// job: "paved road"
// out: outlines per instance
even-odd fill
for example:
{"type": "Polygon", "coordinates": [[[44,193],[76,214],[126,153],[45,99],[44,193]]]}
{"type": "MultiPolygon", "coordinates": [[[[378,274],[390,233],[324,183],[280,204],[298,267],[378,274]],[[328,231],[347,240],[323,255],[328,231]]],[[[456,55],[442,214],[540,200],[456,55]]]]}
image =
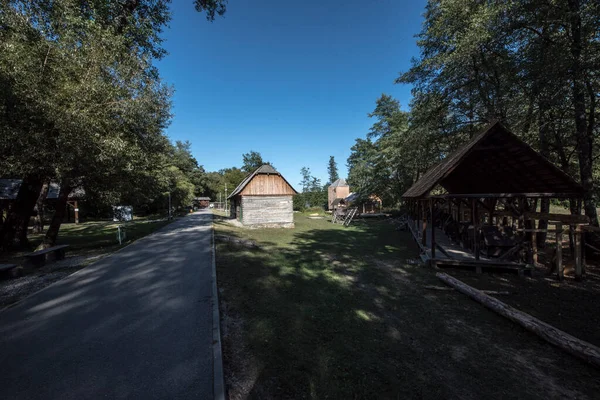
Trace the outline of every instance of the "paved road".
{"type": "Polygon", "coordinates": [[[76,399],[109,398],[159,399],[212,399],[212,385],[211,228],[212,215],[205,211],[184,218],[52,286],[48,289],[29,298],[13,308],[0,312],[0,399],[76,399]]]}

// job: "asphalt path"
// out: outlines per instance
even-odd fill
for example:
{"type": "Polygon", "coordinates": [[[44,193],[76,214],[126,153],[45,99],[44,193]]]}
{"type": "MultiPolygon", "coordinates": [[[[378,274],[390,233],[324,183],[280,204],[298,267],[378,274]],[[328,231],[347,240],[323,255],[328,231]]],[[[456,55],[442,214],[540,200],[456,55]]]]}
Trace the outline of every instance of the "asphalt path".
{"type": "Polygon", "coordinates": [[[213,393],[211,277],[212,265],[211,226],[212,216],[209,211],[201,211],[177,221],[26,299],[14,307],[0,312],[0,399],[94,399],[98,398],[159,399],[212,399],[213,393]]]}

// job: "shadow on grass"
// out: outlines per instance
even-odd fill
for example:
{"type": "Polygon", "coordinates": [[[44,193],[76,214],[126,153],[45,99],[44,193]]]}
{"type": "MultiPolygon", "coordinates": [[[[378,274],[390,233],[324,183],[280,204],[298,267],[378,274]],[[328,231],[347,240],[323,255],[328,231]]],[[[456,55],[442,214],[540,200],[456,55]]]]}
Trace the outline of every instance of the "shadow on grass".
{"type": "Polygon", "coordinates": [[[233,398],[401,398],[502,398],[593,397],[600,385],[594,378],[596,371],[541,341],[457,293],[426,291],[422,286],[438,283],[429,270],[403,262],[418,255],[408,234],[397,232],[385,222],[370,222],[343,230],[335,228],[307,230],[293,233],[292,247],[276,247],[261,242],[262,247],[252,249],[229,242],[219,242],[217,252],[218,275],[225,318],[225,357],[230,393],[233,398]]]}

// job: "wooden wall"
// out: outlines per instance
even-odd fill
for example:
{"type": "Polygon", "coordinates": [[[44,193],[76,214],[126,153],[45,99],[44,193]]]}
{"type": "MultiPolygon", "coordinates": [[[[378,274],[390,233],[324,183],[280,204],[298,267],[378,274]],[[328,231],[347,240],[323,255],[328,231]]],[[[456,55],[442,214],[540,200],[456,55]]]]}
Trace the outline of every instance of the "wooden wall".
{"type": "Polygon", "coordinates": [[[246,196],[242,197],[241,211],[242,215],[242,221],[243,225],[250,225],[272,226],[281,225],[279,226],[289,225],[293,226],[293,202],[291,194],[283,196],[246,196]]]}
{"type": "Polygon", "coordinates": [[[242,196],[263,195],[294,195],[295,193],[291,186],[279,175],[271,174],[272,175],[258,174],[246,186],[241,193],[242,196]]]}
{"type": "Polygon", "coordinates": [[[350,190],[349,186],[339,186],[337,187],[329,187],[328,190],[328,209],[332,210],[332,203],[335,199],[340,198],[345,198],[349,195],[350,191],[350,190]]]}

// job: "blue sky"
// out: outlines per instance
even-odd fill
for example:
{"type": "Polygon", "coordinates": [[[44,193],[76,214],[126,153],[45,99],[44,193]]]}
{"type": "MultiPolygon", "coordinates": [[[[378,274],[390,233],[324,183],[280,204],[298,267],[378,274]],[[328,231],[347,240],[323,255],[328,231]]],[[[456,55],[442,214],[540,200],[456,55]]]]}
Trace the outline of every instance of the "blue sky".
{"type": "Polygon", "coordinates": [[[208,172],[242,164],[242,153],[252,150],[260,152],[265,160],[270,161],[294,186],[299,187],[301,167],[309,167],[313,175],[326,182],[328,157],[334,155],[342,178],[347,176],[346,161],[356,138],[365,136],[373,121],[367,117],[379,95],[386,92],[397,98],[406,110],[410,99],[410,87],[393,83],[399,72],[409,69],[411,58],[418,55],[415,36],[420,30],[426,0],[377,0],[363,1],[321,0],[293,1],[271,0],[229,0],[227,14],[211,23],[207,22],[204,15],[195,12],[191,0],[175,0],[172,6],[173,18],[164,35],[168,55],[157,64],[165,82],[174,86],[173,108],[174,118],[167,132],[171,140],[191,140],[193,155],[208,172]]]}

